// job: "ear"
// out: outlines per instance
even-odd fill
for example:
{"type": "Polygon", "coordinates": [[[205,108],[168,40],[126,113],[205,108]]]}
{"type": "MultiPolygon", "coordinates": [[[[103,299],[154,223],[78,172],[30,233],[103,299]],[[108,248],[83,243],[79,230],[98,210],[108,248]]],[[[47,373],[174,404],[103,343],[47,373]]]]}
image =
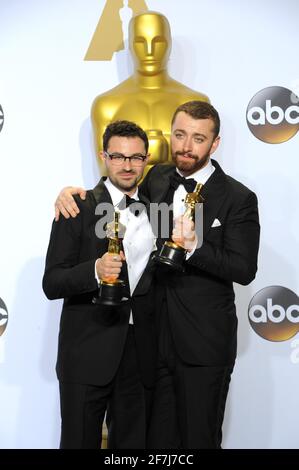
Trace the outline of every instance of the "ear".
{"type": "Polygon", "coordinates": [[[210,156],[211,155],[215,152],[219,145],[220,141],[220,136],[217,136],[213,142],[210,152],[210,156]]]}
{"type": "Polygon", "coordinates": [[[104,153],[103,151],[99,151],[98,156],[99,159],[103,162],[105,162],[105,158],[104,153]]]}

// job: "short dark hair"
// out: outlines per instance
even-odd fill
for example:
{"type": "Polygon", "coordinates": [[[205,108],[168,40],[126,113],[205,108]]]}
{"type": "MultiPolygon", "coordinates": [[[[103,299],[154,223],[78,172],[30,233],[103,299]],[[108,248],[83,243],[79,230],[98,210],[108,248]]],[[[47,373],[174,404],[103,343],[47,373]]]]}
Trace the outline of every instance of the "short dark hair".
{"type": "Polygon", "coordinates": [[[118,120],[111,123],[107,126],[103,135],[103,148],[106,152],[108,148],[109,141],[113,136],[130,137],[138,137],[143,140],[145,147],[146,154],[148,151],[149,145],[148,138],[144,130],[134,122],[123,120],[118,120]]]}
{"type": "Polygon", "coordinates": [[[179,106],[175,111],[172,119],[171,126],[172,126],[178,113],[180,112],[184,112],[190,116],[194,119],[211,119],[214,123],[214,134],[216,138],[219,134],[220,128],[220,120],[219,115],[216,109],[209,103],[202,101],[189,101],[179,106]]]}

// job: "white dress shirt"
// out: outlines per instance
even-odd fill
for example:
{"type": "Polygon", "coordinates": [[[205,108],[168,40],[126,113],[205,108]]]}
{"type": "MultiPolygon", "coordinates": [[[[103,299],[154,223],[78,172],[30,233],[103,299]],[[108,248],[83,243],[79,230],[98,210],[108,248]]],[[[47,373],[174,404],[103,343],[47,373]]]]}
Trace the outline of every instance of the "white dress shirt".
{"type": "MultiPolygon", "coordinates": [[[[173,204],[173,211],[174,219],[184,214],[186,208],[185,203],[185,199],[187,192],[184,186],[180,184],[174,193],[173,204]]],[[[185,179],[194,179],[198,183],[205,184],[206,182],[215,170],[215,168],[212,164],[211,160],[209,160],[208,164],[204,167],[200,169],[185,179]]],[[[187,253],[186,260],[190,258],[194,252],[196,248],[195,247],[192,251],[187,253]]],[[[180,176],[184,176],[177,168],[176,170],[180,176]]]]}
{"type": "MultiPolygon", "coordinates": [[[[135,216],[128,207],[124,209],[119,209],[118,207],[124,196],[124,193],[114,186],[108,177],[104,183],[110,194],[114,208],[120,213],[120,221],[126,228],[123,240],[123,246],[127,264],[130,292],[132,295],[142,275],[151,254],[156,248],[156,240],[151,227],[146,210],[142,211],[138,216],[135,216]]],[[[139,201],[138,192],[138,188],[136,191],[131,197],[139,201]]],[[[132,313],[131,311],[130,318],[130,323],[133,324],[132,313]]],[[[99,280],[96,272],[96,277],[99,282],[99,280]]]]}

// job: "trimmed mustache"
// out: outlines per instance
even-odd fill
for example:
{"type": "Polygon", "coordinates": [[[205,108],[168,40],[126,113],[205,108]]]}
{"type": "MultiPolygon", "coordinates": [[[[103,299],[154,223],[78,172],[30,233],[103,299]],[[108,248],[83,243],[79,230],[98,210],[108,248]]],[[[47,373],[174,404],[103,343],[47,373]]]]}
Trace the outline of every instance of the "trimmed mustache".
{"type": "Polygon", "coordinates": [[[136,174],[136,173],[133,169],[127,170],[123,169],[125,170],[122,170],[117,173],[118,175],[125,174],[136,174]]]}
{"type": "Polygon", "coordinates": [[[175,154],[176,157],[180,155],[182,156],[186,155],[190,158],[195,159],[193,160],[197,160],[197,156],[188,152],[178,151],[176,151],[175,154]]]}

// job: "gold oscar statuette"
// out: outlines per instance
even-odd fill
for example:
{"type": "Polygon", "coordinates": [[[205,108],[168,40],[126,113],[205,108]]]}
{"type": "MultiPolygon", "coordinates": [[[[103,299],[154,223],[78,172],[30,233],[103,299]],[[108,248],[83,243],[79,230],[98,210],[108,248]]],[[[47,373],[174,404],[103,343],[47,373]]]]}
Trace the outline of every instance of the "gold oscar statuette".
{"type": "MultiPolygon", "coordinates": [[[[155,257],[155,261],[162,264],[167,265],[172,268],[180,271],[184,271],[184,263],[186,256],[187,250],[182,246],[178,243],[176,243],[172,241],[166,241],[162,247],[160,253],[155,257]]],[[[200,193],[204,184],[198,183],[193,193],[187,193],[185,200],[185,205],[186,209],[183,216],[191,220],[194,220],[196,204],[205,202],[200,193]]]]}
{"type": "MultiPolygon", "coordinates": [[[[117,279],[111,278],[105,278],[100,281],[98,291],[97,297],[94,296],[93,303],[98,304],[112,306],[116,306],[128,300],[128,298],[124,296],[124,292],[125,282],[117,277],[117,279]]],[[[113,221],[107,224],[106,231],[106,235],[109,240],[108,249],[108,253],[112,255],[119,255],[121,250],[123,250],[122,245],[122,241],[125,231],[125,226],[119,222],[119,212],[115,211],[113,221]]]]}

